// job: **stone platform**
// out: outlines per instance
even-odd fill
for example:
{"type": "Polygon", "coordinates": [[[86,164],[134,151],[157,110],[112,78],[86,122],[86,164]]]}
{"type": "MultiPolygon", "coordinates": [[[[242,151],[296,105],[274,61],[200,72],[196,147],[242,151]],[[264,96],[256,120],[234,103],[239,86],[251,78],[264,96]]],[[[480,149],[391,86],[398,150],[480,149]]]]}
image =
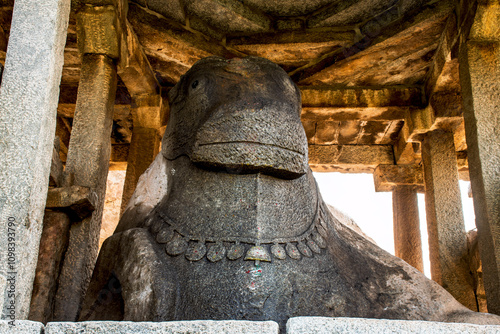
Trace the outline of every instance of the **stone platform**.
{"type": "MultiPolygon", "coordinates": [[[[108,321],[82,322],[75,323],[69,322],[50,322],[45,327],[42,323],[30,321],[14,321],[15,327],[3,319],[0,323],[0,334],[9,333],[38,334],[71,334],[82,333],[87,334],[110,333],[126,333],[149,334],[160,332],[170,334],[219,334],[223,333],[232,334],[279,334],[279,325],[272,321],[261,322],[257,321],[215,321],[207,320],[160,322],[124,322],[108,321]]],[[[371,334],[386,333],[421,334],[454,334],[458,333],[479,334],[500,334],[500,326],[486,326],[482,325],[417,321],[389,320],[354,318],[299,317],[289,319],[286,328],[286,334],[304,334],[308,333],[321,334],[367,333],[371,334]]]]}

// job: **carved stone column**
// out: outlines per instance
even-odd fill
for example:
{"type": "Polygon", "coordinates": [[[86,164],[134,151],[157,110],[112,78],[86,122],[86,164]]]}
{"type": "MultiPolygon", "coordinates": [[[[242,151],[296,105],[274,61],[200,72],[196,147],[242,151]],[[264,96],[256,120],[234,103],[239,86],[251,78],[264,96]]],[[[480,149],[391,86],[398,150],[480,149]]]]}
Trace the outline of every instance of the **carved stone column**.
{"type": "Polygon", "coordinates": [[[96,195],[97,199],[94,211],[91,216],[73,224],[70,231],[70,240],[59,279],[54,308],[53,321],[74,321],[78,316],[80,305],[92,273],[98,250],[98,244],[109,164],[111,143],[110,142],[117,78],[115,61],[119,55],[119,48],[115,9],[111,6],[94,7],[86,5],[77,15],[77,29],[79,50],[83,57],[75,114],[66,165],[66,173],[74,173],[74,185],[90,188],[96,195]]]}
{"type": "Polygon", "coordinates": [[[36,266],[45,202],[47,193],[55,129],[56,113],[63,62],[63,54],[70,8],[70,0],[16,0],[14,5],[7,56],[0,95],[0,231],[0,305],[2,312],[1,319],[12,320],[26,319],[28,315],[36,266]]]}
{"type": "Polygon", "coordinates": [[[431,277],[446,289],[460,302],[471,309],[476,310],[475,298],[466,258],[468,253],[458,178],[457,161],[454,145],[453,133],[440,130],[425,133],[422,143],[422,155],[424,174],[426,211],[429,240],[429,247],[431,266],[431,277]]]}
{"type": "Polygon", "coordinates": [[[401,185],[394,187],[392,195],[393,199],[393,215],[395,255],[399,257],[422,272],[424,271],[420,227],[420,222],[419,218],[417,192],[414,186],[408,186],[401,185]]]}
{"type": "Polygon", "coordinates": [[[460,56],[460,75],[464,107],[464,114],[469,164],[469,168],[479,242],[479,248],[482,264],[488,311],[500,315],[500,136],[500,6],[497,1],[481,1],[478,6],[470,34],[461,37],[460,56]]]}

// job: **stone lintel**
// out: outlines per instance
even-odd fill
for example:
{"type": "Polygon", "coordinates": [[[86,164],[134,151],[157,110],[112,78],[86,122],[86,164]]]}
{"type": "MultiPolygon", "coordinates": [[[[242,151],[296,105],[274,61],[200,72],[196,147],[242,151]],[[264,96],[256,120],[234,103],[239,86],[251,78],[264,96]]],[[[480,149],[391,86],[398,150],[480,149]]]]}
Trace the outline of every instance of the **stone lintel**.
{"type": "Polygon", "coordinates": [[[341,88],[333,86],[300,86],[303,107],[349,108],[382,107],[422,107],[422,92],[420,88],[416,87],[400,87],[396,86],[392,87],[370,88],[357,87],[349,88],[341,88]]]}
{"type": "Polygon", "coordinates": [[[374,177],[375,191],[380,192],[384,192],[393,191],[395,187],[400,186],[413,187],[414,190],[420,192],[424,192],[424,185],[422,167],[416,164],[410,165],[378,165],[373,174],[374,177]]]}
{"type": "Polygon", "coordinates": [[[96,206],[97,196],[90,188],[73,185],[75,186],[48,189],[47,200],[46,207],[50,209],[67,209],[80,220],[90,215],[96,206]]]}
{"type": "Polygon", "coordinates": [[[113,59],[118,59],[120,55],[120,45],[118,37],[117,22],[117,14],[114,6],[96,6],[86,5],[77,13],[77,23],[78,47],[81,55],[88,54],[96,54],[105,55],[113,59]]]}
{"type": "MultiPolygon", "coordinates": [[[[74,118],[75,116],[75,112],[76,104],[72,103],[59,103],[58,105],[57,112],[58,116],[68,118],[74,118]]],[[[115,104],[113,108],[114,108],[114,112],[113,117],[114,120],[120,120],[120,117],[124,117],[122,116],[127,115],[130,113],[131,105],[127,104],[115,104]]]]}
{"type": "Polygon", "coordinates": [[[350,120],[371,121],[383,121],[404,120],[411,109],[411,107],[352,107],[354,108],[346,107],[302,107],[301,120],[308,120],[323,121],[327,120],[332,121],[346,121],[350,120]]]}
{"type": "Polygon", "coordinates": [[[394,157],[391,145],[315,145],[309,144],[309,163],[313,171],[321,172],[340,171],[358,173],[371,173],[379,164],[389,164],[394,163],[394,157]]]}

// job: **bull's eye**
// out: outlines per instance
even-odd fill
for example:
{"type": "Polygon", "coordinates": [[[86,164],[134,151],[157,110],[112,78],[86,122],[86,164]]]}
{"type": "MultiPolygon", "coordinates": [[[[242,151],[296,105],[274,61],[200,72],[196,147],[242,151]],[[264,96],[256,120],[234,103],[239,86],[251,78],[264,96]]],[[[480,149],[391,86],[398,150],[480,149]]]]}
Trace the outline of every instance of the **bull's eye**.
{"type": "Polygon", "coordinates": [[[198,80],[196,80],[192,82],[191,86],[194,90],[198,85],[198,80]]]}

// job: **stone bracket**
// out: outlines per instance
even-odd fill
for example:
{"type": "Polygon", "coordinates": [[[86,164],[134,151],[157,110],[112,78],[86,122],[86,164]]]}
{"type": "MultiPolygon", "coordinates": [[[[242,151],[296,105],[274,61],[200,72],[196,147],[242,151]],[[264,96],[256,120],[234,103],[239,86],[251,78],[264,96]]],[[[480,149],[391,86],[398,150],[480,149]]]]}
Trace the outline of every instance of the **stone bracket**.
{"type": "Polygon", "coordinates": [[[57,209],[66,211],[73,221],[79,221],[90,215],[95,209],[98,199],[96,193],[89,188],[73,185],[74,186],[49,189],[47,196],[46,209],[57,209]]]}
{"type": "Polygon", "coordinates": [[[167,123],[169,112],[169,106],[167,101],[159,94],[157,95],[147,95],[135,96],[132,105],[132,114],[134,126],[142,127],[146,128],[159,129],[167,123]]]}
{"type": "Polygon", "coordinates": [[[375,192],[388,192],[393,190],[397,186],[414,186],[417,192],[424,192],[424,184],[422,168],[420,165],[414,164],[410,165],[378,165],[373,174],[375,187],[375,192]]]}

